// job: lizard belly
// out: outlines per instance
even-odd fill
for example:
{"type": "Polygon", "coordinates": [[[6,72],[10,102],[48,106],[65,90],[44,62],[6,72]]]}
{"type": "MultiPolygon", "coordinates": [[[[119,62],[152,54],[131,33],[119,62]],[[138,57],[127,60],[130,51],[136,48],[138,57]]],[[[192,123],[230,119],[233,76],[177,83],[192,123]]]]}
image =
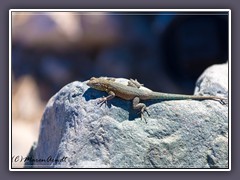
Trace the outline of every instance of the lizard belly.
{"type": "Polygon", "coordinates": [[[116,96],[122,98],[120,99],[129,100],[135,99],[133,98],[137,96],[130,93],[129,93],[125,94],[127,93],[115,92],[115,94],[116,96]]]}

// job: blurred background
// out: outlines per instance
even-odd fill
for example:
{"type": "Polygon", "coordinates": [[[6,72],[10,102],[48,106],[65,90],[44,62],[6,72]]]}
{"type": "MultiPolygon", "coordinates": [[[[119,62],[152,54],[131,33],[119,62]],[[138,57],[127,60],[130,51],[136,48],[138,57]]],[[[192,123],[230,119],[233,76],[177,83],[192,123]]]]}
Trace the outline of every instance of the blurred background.
{"type": "MultiPolygon", "coordinates": [[[[153,90],[174,93],[192,94],[197,79],[205,69],[211,65],[228,61],[228,12],[222,12],[208,13],[198,12],[177,13],[169,12],[152,13],[140,12],[131,13],[127,12],[116,13],[96,12],[12,12],[12,47],[11,52],[12,58],[12,155],[26,156],[33,142],[37,141],[41,117],[48,100],[65,85],[74,81],[84,81],[94,76],[120,77],[137,79],[147,87],[153,90]]],[[[13,167],[21,167],[23,163],[15,163],[13,167]]]]}

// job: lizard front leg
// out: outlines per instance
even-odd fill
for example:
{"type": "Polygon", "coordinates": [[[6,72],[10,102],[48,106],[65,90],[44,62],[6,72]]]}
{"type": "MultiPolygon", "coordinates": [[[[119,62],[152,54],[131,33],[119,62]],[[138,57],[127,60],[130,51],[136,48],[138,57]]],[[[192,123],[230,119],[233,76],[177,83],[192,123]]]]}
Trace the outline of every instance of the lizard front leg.
{"type": "Polygon", "coordinates": [[[100,98],[98,104],[100,104],[101,107],[102,105],[102,104],[107,102],[109,100],[113,99],[115,97],[115,93],[113,91],[109,91],[108,94],[110,94],[106,97],[104,97],[100,98]]]}
{"type": "Polygon", "coordinates": [[[149,115],[149,114],[146,109],[146,105],[144,103],[140,103],[140,98],[139,97],[135,97],[133,100],[133,109],[140,109],[141,117],[141,119],[145,119],[146,124],[147,123],[146,120],[143,115],[144,111],[146,111],[148,115],[149,115]]]}

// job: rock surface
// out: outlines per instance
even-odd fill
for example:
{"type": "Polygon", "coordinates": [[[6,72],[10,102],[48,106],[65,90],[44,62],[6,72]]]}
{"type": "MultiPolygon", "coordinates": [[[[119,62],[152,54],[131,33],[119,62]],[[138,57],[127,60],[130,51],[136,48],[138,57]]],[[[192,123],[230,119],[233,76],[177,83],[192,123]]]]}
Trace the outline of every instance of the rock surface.
{"type": "MultiPolygon", "coordinates": [[[[228,106],[212,100],[198,101],[194,100],[160,101],[146,101],[150,117],[146,116],[147,124],[140,117],[134,109],[133,111],[131,102],[115,98],[109,101],[107,105],[97,106],[97,98],[107,95],[106,93],[91,89],[86,84],[86,82],[74,82],[65,86],[55,95],[49,100],[42,119],[41,127],[38,142],[29,154],[29,159],[25,162],[26,167],[45,168],[157,168],[228,168],[228,106]]],[[[195,90],[195,94],[228,96],[228,64],[213,66],[207,69],[199,79],[195,90]]]]}

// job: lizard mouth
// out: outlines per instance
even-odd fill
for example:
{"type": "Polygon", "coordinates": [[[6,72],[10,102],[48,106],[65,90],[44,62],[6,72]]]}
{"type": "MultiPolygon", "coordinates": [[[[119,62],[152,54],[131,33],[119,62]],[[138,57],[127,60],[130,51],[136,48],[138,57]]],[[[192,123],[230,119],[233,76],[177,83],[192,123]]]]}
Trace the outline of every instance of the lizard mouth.
{"type": "Polygon", "coordinates": [[[104,82],[101,82],[101,79],[93,77],[86,83],[86,84],[92,88],[95,89],[103,91],[105,90],[104,82]]]}
{"type": "Polygon", "coordinates": [[[89,81],[86,83],[86,84],[91,87],[95,87],[93,83],[89,81]]]}
{"type": "Polygon", "coordinates": [[[99,83],[95,82],[92,82],[90,79],[86,84],[91,87],[94,88],[95,88],[99,87],[99,83]]]}

